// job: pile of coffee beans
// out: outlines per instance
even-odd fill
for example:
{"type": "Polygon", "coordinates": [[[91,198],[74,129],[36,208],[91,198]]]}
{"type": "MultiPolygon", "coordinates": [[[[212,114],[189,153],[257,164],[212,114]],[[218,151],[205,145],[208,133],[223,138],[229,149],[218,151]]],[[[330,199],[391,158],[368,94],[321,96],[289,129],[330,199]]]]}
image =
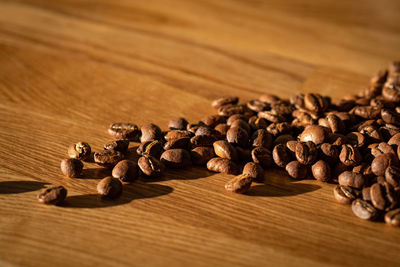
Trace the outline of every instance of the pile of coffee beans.
{"type": "MultiPolygon", "coordinates": [[[[115,198],[121,194],[124,183],[133,181],[140,176],[149,178],[161,176],[166,168],[186,168],[192,165],[205,166],[209,171],[237,175],[225,185],[225,190],[237,193],[244,193],[250,189],[253,182],[260,183],[264,182],[264,170],[273,167],[283,168],[292,179],[315,179],[321,182],[338,184],[334,189],[333,195],[337,202],[344,204],[350,204],[355,215],[362,219],[373,220],[381,220],[392,226],[400,226],[400,105],[400,62],[395,62],[390,65],[388,70],[382,70],[372,77],[368,86],[356,95],[347,96],[334,104],[330,97],[315,93],[297,94],[288,99],[283,99],[271,94],[265,94],[244,104],[239,103],[239,97],[227,96],[213,100],[211,104],[216,110],[216,114],[207,116],[196,123],[189,123],[185,118],[174,118],[169,122],[167,131],[162,131],[157,125],[149,123],[139,127],[132,123],[115,123],[109,126],[108,132],[115,140],[104,145],[104,150],[95,152],[92,159],[98,164],[112,169],[112,176],[105,178],[98,183],[97,190],[102,197],[115,198]],[[137,161],[124,159],[130,142],[141,142],[136,152],[139,157],[137,161]]],[[[61,170],[68,177],[81,176],[83,165],[81,161],[90,159],[91,149],[88,143],[80,142],[70,146],[68,150],[69,158],[61,161],[61,170]]],[[[40,195],[38,199],[45,203],[57,203],[67,192],[58,187],[40,195]]]]}

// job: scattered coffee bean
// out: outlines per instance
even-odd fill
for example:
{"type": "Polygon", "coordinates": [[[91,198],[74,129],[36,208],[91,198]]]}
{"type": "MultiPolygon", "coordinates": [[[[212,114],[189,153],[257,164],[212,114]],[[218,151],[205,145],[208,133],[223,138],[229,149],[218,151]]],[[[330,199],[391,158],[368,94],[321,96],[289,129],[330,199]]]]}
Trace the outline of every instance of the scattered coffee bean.
{"type": "Polygon", "coordinates": [[[123,190],[123,186],[119,179],[114,178],[110,176],[109,176],[105,178],[104,178],[97,184],[97,188],[98,194],[105,198],[114,199],[120,196],[123,190]]]}
{"type": "Polygon", "coordinates": [[[289,176],[290,176],[295,179],[302,179],[306,178],[307,174],[307,167],[304,165],[303,165],[297,161],[292,161],[286,165],[286,168],[285,168],[289,176]]]}
{"type": "Polygon", "coordinates": [[[138,163],[138,165],[142,173],[147,176],[152,177],[156,177],[160,176],[163,172],[165,168],[163,163],[156,158],[150,155],[146,154],[143,155],[143,156],[139,158],[138,163]]]}
{"type": "Polygon", "coordinates": [[[311,166],[313,177],[317,180],[323,182],[328,182],[331,178],[331,170],[329,164],[322,160],[320,160],[315,163],[311,166]]]}
{"type": "Polygon", "coordinates": [[[67,195],[67,190],[62,186],[56,186],[47,188],[41,190],[37,196],[39,202],[45,204],[58,205],[62,203],[65,199],[67,195]]]}
{"type": "Polygon", "coordinates": [[[246,147],[248,144],[249,139],[247,131],[240,127],[231,127],[228,131],[226,135],[227,141],[235,145],[237,145],[242,147],[246,147]]]}
{"type": "MultiPolygon", "coordinates": [[[[163,151],[163,146],[161,142],[157,140],[152,140],[154,141],[148,141],[140,144],[136,151],[138,155],[150,155],[159,158],[160,156],[163,151]]],[[[181,139],[170,139],[175,141],[170,141],[168,142],[173,142],[181,139]]],[[[189,140],[188,138],[185,139],[189,140]]],[[[185,138],[180,138],[183,139],[185,138]]]]}
{"type": "Polygon", "coordinates": [[[175,118],[170,120],[168,124],[168,128],[172,130],[186,130],[188,123],[186,119],[179,117],[181,118],[175,118]]]}
{"type": "Polygon", "coordinates": [[[341,185],[337,185],[334,189],[334,196],[336,201],[342,204],[351,204],[352,201],[356,199],[356,194],[354,190],[350,187],[341,185]]]}
{"type": "Polygon", "coordinates": [[[312,125],[308,127],[301,133],[299,140],[302,142],[306,142],[310,141],[317,145],[320,144],[322,144],[325,140],[327,136],[327,132],[323,127],[316,125],[312,125]]]}
{"type": "Polygon", "coordinates": [[[384,217],[385,223],[391,226],[398,227],[400,226],[400,210],[399,208],[390,211],[386,213],[384,217]]]}
{"type": "Polygon", "coordinates": [[[262,167],[260,165],[253,162],[249,162],[244,166],[243,170],[242,174],[243,174],[247,175],[253,179],[253,181],[263,183],[264,181],[264,171],[262,167]]]}
{"type": "Polygon", "coordinates": [[[318,150],[316,146],[313,142],[309,141],[307,142],[300,142],[296,144],[296,148],[295,153],[296,158],[301,164],[306,165],[310,165],[314,163],[318,156],[318,150]]]}
{"type": "Polygon", "coordinates": [[[115,123],[109,126],[108,133],[117,139],[125,139],[134,141],[138,141],[140,135],[140,131],[137,125],[130,123],[115,123]]]}
{"type": "Polygon", "coordinates": [[[69,177],[78,177],[82,174],[83,164],[80,160],[72,158],[68,158],[70,159],[63,159],[60,166],[61,168],[61,172],[65,175],[69,177]]]}
{"type": "Polygon", "coordinates": [[[161,130],[157,125],[150,123],[142,125],[141,130],[141,135],[140,140],[142,143],[147,141],[160,140],[162,135],[162,131],[161,130]]]}
{"type": "Polygon", "coordinates": [[[78,143],[70,145],[68,149],[68,154],[70,158],[72,158],[80,160],[86,160],[90,157],[91,153],[91,148],[89,144],[85,142],[78,142],[78,143]]]}
{"type": "Polygon", "coordinates": [[[370,204],[367,201],[359,199],[357,199],[352,202],[352,210],[355,215],[360,218],[366,220],[372,220],[376,218],[378,214],[377,210],[370,204]]]}
{"type": "Polygon", "coordinates": [[[254,162],[261,165],[263,168],[267,168],[271,166],[273,161],[271,151],[263,147],[256,147],[251,151],[251,155],[254,162]]]}
{"type": "Polygon", "coordinates": [[[355,173],[351,171],[345,171],[340,174],[338,178],[338,181],[340,185],[348,186],[359,189],[365,184],[365,179],[363,175],[359,173],[355,173]]]}
{"type": "Polygon", "coordinates": [[[174,168],[178,168],[187,167],[192,164],[191,163],[191,159],[190,154],[187,150],[181,149],[172,149],[166,151],[162,153],[161,158],[161,162],[167,167],[174,168]]]}
{"type": "Polygon", "coordinates": [[[393,164],[393,165],[397,165],[397,162],[396,155],[392,154],[382,154],[380,155],[379,155],[372,161],[371,166],[372,171],[375,175],[380,176],[384,175],[387,168],[393,164]]]}
{"type": "Polygon", "coordinates": [[[207,163],[207,169],[211,171],[216,172],[222,173],[231,174],[235,175],[239,173],[239,167],[232,161],[228,159],[224,158],[211,158],[207,163]]]}
{"type": "Polygon", "coordinates": [[[190,143],[191,143],[193,148],[197,147],[208,146],[212,146],[216,139],[214,136],[210,135],[199,135],[195,136],[190,139],[190,143]]]}
{"type": "Polygon", "coordinates": [[[194,165],[205,165],[208,161],[214,157],[215,157],[214,149],[211,147],[197,147],[191,150],[191,158],[194,165]]]}
{"type": "Polygon", "coordinates": [[[216,109],[218,109],[222,107],[222,106],[229,105],[234,105],[238,103],[239,99],[238,97],[234,96],[225,96],[216,99],[212,101],[212,107],[216,109]]]}
{"type": "Polygon", "coordinates": [[[272,153],[273,159],[276,165],[282,168],[286,167],[286,166],[292,159],[290,152],[286,146],[287,145],[279,144],[275,146],[272,153]]]}
{"type": "Polygon", "coordinates": [[[237,161],[238,159],[238,155],[236,150],[230,143],[225,140],[220,140],[213,143],[213,145],[214,151],[216,155],[222,158],[226,158],[231,160],[233,161],[237,161]]]}
{"type": "Polygon", "coordinates": [[[342,145],[341,151],[339,155],[339,158],[342,163],[348,166],[355,166],[359,164],[361,162],[362,158],[360,153],[359,150],[351,145],[347,144],[343,144],[345,145],[342,145]]]}
{"type": "Polygon", "coordinates": [[[94,153],[94,160],[97,164],[105,166],[113,166],[117,164],[118,162],[122,160],[124,156],[123,155],[121,152],[114,150],[105,150],[98,152],[94,153]]]}
{"type": "Polygon", "coordinates": [[[127,152],[129,145],[129,141],[127,140],[118,140],[114,141],[111,141],[104,145],[104,150],[115,150],[120,152],[124,154],[125,153],[127,152]]]}
{"type": "Polygon", "coordinates": [[[138,178],[138,168],[137,164],[133,161],[129,160],[122,160],[115,165],[112,171],[112,176],[115,178],[119,179],[124,182],[131,182],[138,178]]]}
{"type": "Polygon", "coordinates": [[[225,189],[228,191],[236,193],[240,193],[242,194],[246,192],[247,192],[250,187],[252,182],[252,178],[248,175],[246,174],[242,174],[238,176],[237,176],[225,184],[225,189]]]}

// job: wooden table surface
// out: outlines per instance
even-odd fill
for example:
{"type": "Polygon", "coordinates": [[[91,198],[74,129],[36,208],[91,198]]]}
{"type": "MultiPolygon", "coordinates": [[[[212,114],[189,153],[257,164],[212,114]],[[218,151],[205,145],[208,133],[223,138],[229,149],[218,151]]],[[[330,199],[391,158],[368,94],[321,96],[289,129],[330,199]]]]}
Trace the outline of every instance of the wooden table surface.
{"type": "MultiPolygon", "coordinates": [[[[200,168],[170,171],[162,179],[152,182],[138,181],[125,187],[121,199],[111,202],[99,202],[96,195],[96,183],[108,173],[94,164],[85,164],[84,179],[67,179],[60,173],[59,166],[69,144],[82,140],[89,142],[96,151],[111,138],[106,133],[107,126],[116,120],[139,123],[153,122],[165,129],[170,118],[182,116],[193,122],[214,112],[209,101],[220,95],[239,95],[242,101],[253,99],[266,92],[285,97],[300,92],[317,91],[337,99],[344,94],[355,93],[367,83],[371,74],[400,57],[400,1],[312,1],[210,0],[192,1],[176,0],[122,1],[90,0],[53,1],[39,0],[13,1],[1,0],[0,8],[0,266],[55,266],[146,266],[259,266],[263,265],[310,266],[332,265],[341,266],[398,266],[400,261],[400,230],[378,223],[363,221],[355,217],[348,206],[342,206],[333,202],[332,185],[309,180],[291,181],[283,172],[271,170],[266,173],[266,185],[254,185],[247,195],[229,194],[223,189],[229,175],[214,174],[200,168]],[[68,189],[68,199],[62,207],[40,205],[36,199],[37,191],[48,184],[61,184],[68,189]]],[[[131,143],[132,151],[137,144],[131,143]]]]}

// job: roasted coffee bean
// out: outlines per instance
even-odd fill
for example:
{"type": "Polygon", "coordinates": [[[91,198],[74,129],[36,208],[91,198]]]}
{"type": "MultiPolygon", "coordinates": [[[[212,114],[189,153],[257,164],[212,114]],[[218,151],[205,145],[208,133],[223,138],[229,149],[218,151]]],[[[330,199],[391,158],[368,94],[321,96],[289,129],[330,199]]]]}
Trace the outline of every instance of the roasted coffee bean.
{"type": "Polygon", "coordinates": [[[99,195],[105,198],[114,199],[120,196],[123,190],[123,188],[122,184],[119,179],[114,178],[110,176],[108,176],[100,181],[97,185],[97,191],[99,195]]]}
{"type": "Polygon", "coordinates": [[[264,129],[269,125],[267,124],[269,124],[267,120],[263,118],[259,118],[258,116],[252,116],[248,121],[248,122],[250,126],[253,130],[264,129]]]}
{"type": "Polygon", "coordinates": [[[215,131],[211,127],[205,126],[201,126],[196,130],[195,135],[195,136],[202,135],[210,135],[214,136],[215,135],[215,131]]]}
{"type": "Polygon", "coordinates": [[[232,128],[237,127],[243,128],[242,129],[246,130],[246,131],[249,135],[251,132],[251,128],[247,122],[243,120],[239,119],[232,122],[233,123],[229,126],[232,128]]]}
{"type": "Polygon", "coordinates": [[[279,123],[287,121],[287,119],[284,115],[280,114],[278,114],[273,110],[269,111],[264,111],[258,112],[257,116],[261,118],[265,119],[270,122],[275,123],[279,123]]]}
{"type": "Polygon", "coordinates": [[[190,140],[191,143],[193,148],[197,147],[206,146],[212,146],[216,139],[214,136],[206,135],[199,135],[192,137],[190,140]]]}
{"type": "Polygon", "coordinates": [[[160,140],[161,140],[162,134],[162,132],[160,128],[156,125],[152,123],[148,123],[141,126],[141,136],[140,140],[142,143],[147,141],[160,140]]]}
{"type": "Polygon", "coordinates": [[[249,175],[245,174],[241,174],[241,175],[234,177],[232,180],[228,181],[225,185],[225,189],[230,192],[239,193],[243,193],[247,192],[250,187],[252,182],[252,178],[249,175]]]}
{"type": "Polygon", "coordinates": [[[255,147],[260,146],[264,147],[268,149],[272,148],[273,136],[264,129],[259,129],[254,132],[251,138],[252,140],[252,146],[255,147]]]}
{"type": "Polygon", "coordinates": [[[376,157],[382,154],[389,154],[387,153],[395,154],[395,152],[392,147],[389,144],[382,142],[381,143],[373,145],[371,148],[371,154],[375,157],[376,157]]]}
{"type": "Polygon", "coordinates": [[[400,127],[390,124],[385,124],[385,125],[379,128],[379,132],[380,132],[382,137],[384,140],[388,140],[400,132],[400,127]]]}
{"type": "Polygon", "coordinates": [[[352,171],[355,173],[359,173],[363,175],[364,175],[365,179],[367,179],[367,180],[373,176],[372,170],[370,165],[366,163],[361,163],[363,164],[358,165],[354,167],[353,167],[352,171]]]}
{"type": "Polygon", "coordinates": [[[119,151],[122,153],[126,153],[128,149],[129,145],[129,141],[127,140],[117,140],[115,141],[111,141],[105,144],[104,146],[104,150],[114,150],[119,151]]]}
{"type": "Polygon", "coordinates": [[[134,141],[138,141],[141,132],[140,131],[137,125],[130,123],[115,123],[109,126],[108,133],[117,139],[125,139],[134,141]]]}
{"type": "Polygon", "coordinates": [[[370,202],[371,200],[370,187],[364,187],[361,191],[361,195],[363,200],[368,201],[370,202]]]}
{"type": "Polygon", "coordinates": [[[329,164],[322,160],[320,160],[315,163],[311,166],[313,177],[317,180],[323,182],[328,182],[331,178],[331,170],[329,164]]]}
{"type": "Polygon", "coordinates": [[[388,167],[392,165],[398,166],[397,165],[398,160],[397,160],[395,155],[393,154],[382,154],[380,155],[379,155],[372,161],[371,166],[372,171],[375,175],[380,176],[384,175],[387,167],[388,167]]]}
{"type": "Polygon", "coordinates": [[[226,137],[227,141],[235,145],[241,146],[242,147],[246,147],[248,144],[249,139],[247,131],[242,128],[238,127],[231,127],[228,131],[226,137]]]}
{"type": "Polygon", "coordinates": [[[346,136],[345,136],[341,134],[330,134],[329,136],[328,134],[327,143],[328,143],[335,146],[341,146],[348,143],[346,136]]]}
{"type": "Polygon", "coordinates": [[[251,152],[252,158],[255,163],[260,164],[263,168],[267,168],[271,166],[272,164],[272,156],[271,151],[263,147],[255,147],[251,152]]]}
{"type": "Polygon", "coordinates": [[[382,90],[382,95],[385,99],[386,100],[393,102],[399,102],[400,100],[400,90],[399,86],[395,86],[385,85],[382,90]]]}
{"type": "Polygon", "coordinates": [[[370,143],[375,143],[383,141],[383,139],[381,134],[379,131],[378,127],[370,125],[371,126],[366,126],[361,129],[360,130],[359,132],[367,137],[367,139],[369,142],[370,143]]]}
{"type": "Polygon", "coordinates": [[[342,204],[351,204],[353,200],[357,199],[356,198],[356,194],[354,190],[350,187],[341,185],[337,185],[334,189],[334,196],[336,201],[342,204]]]}
{"type": "Polygon", "coordinates": [[[294,140],[290,141],[289,140],[286,144],[286,146],[293,154],[294,155],[296,147],[296,146],[298,142],[294,140]]]}
{"type": "Polygon", "coordinates": [[[356,106],[349,112],[364,119],[377,119],[380,115],[380,109],[379,107],[367,106],[356,106]]]}
{"type": "Polygon", "coordinates": [[[154,177],[160,176],[163,172],[165,168],[164,164],[156,158],[150,155],[146,154],[139,158],[138,162],[138,166],[143,174],[147,176],[154,177]]]}
{"type": "Polygon", "coordinates": [[[374,207],[379,210],[384,210],[386,205],[386,200],[384,194],[384,189],[382,185],[378,183],[374,183],[370,188],[370,195],[371,201],[374,207]]]}
{"type": "Polygon", "coordinates": [[[291,116],[292,113],[295,109],[295,107],[291,104],[286,101],[278,101],[276,102],[271,104],[271,111],[275,112],[274,113],[279,115],[285,117],[291,116]]]}
{"type": "Polygon", "coordinates": [[[360,218],[366,220],[371,220],[375,219],[378,215],[378,211],[370,204],[364,200],[358,199],[357,199],[352,202],[352,210],[355,215],[360,218]]]}
{"type": "Polygon", "coordinates": [[[61,204],[65,199],[67,195],[67,190],[62,186],[56,186],[52,187],[49,187],[41,190],[37,196],[39,202],[44,204],[57,205],[61,204]]]}
{"type": "MultiPolygon", "coordinates": [[[[316,124],[316,122],[313,115],[312,115],[308,112],[303,111],[295,110],[292,115],[296,118],[292,121],[292,125],[294,126],[301,127],[305,127],[316,124]]],[[[322,123],[319,122],[320,125],[323,126],[322,123]]],[[[326,122],[327,124],[327,122],[324,118],[324,122],[326,122]]]]}
{"type": "Polygon", "coordinates": [[[218,109],[218,115],[223,116],[230,116],[236,114],[244,114],[248,110],[247,107],[246,107],[242,105],[225,105],[227,106],[222,106],[222,107],[218,109]]]}
{"type": "MultiPolygon", "coordinates": [[[[165,143],[163,149],[164,147],[164,150],[174,149],[178,149],[178,148],[182,149],[186,149],[186,150],[190,149],[191,145],[191,139],[187,137],[183,137],[185,138],[175,139],[174,139],[165,143]]],[[[162,151],[162,149],[159,151],[161,155],[162,151]]],[[[154,155],[154,156],[159,157],[159,154],[158,156],[154,155]]]]}
{"type": "Polygon", "coordinates": [[[285,144],[290,141],[295,141],[295,139],[292,135],[288,134],[282,134],[284,135],[277,136],[273,143],[273,146],[275,146],[279,144],[287,145],[285,144]]]}
{"type": "Polygon", "coordinates": [[[342,145],[340,155],[339,153],[339,158],[342,163],[348,166],[355,166],[359,164],[361,162],[362,158],[360,153],[358,149],[353,147],[352,145],[346,144],[344,145],[342,145]]]}
{"type": "Polygon", "coordinates": [[[293,129],[293,127],[289,124],[287,122],[283,122],[281,123],[273,123],[271,124],[266,128],[267,132],[268,132],[275,136],[283,134],[290,133],[293,129]]]}
{"type": "Polygon", "coordinates": [[[222,158],[226,158],[231,160],[233,161],[237,161],[238,159],[238,155],[236,149],[230,143],[225,140],[220,140],[213,143],[213,145],[214,151],[216,155],[222,158]]]}
{"type": "Polygon", "coordinates": [[[259,99],[260,100],[266,103],[271,104],[272,104],[280,100],[279,97],[276,96],[271,94],[264,94],[260,96],[259,99]]]}
{"type": "Polygon", "coordinates": [[[351,171],[343,171],[338,177],[338,181],[340,185],[349,186],[353,188],[360,189],[365,183],[365,179],[363,175],[359,173],[355,173],[351,171]]]}
{"type": "Polygon", "coordinates": [[[382,109],[381,112],[381,117],[387,124],[400,125],[400,114],[394,111],[386,109],[382,109]]]}
{"type": "Polygon", "coordinates": [[[239,166],[237,165],[232,161],[228,159],[224,158],[211,158],[207,163],[207,169],[210,171],[222,173],[231,174],[235,175],[239,173],[239,166]]]}
{"type": "Polygon", "coordinates": [[[290,176],[295,179],[302,179],[306,178],[307,174],[307,167],[304,165],[303,165],[297,161],[293,161],[289,163],[288,163],[285,168],[289,176],[290,176]]]}
{"type": "Polygon", "coordinates": [[[175,168],[187,167],[187,166],[191,165],[191,159],[190,154],[187,150],[181,149],[172,149],[166,151],[162,153],[161,157],[161,161],[166,167],[175,168]]]}
{"type": "Polygon", "coordinates": [[[318,151],[316,145],[312,142],[300,142],[296,144],[296,146],[295,155],[297,160],[302,164],[305,165],[310,165],[314,163],[318,156],[318,151]]]}
{"type": "Polygon", "coordinates": [[[326,117],[326,119],[328,123],[328,127],[331,131],[333,133],[343,133],[345,130],[345,126],[343,122],[339,117],[334,114],[328,114],[326,117]]]}
{"type": "Polygon", "coordinates": [[[65,175],[69,177],[78,177],[82,174],[83,164],[80,160],[71,158],[67,159],[63,159],[61,162],[60,169],[61,167],[61,172],[65,175]]]}
{"type": "Polygon", "coordinates": [[[400,183],[400,168],[395,166],[390,166],[386,168],[385,173],[385,180],[394,187],[399,187],[400,183]]]}
{"type": "Polygon", "coordinates": [[[391,185],[385,181],[382,184],[384,188],[384,195],[386,202],[386,207],[385,209],[386,211],[391,210],[398,206],[399,200],[399,195],[397,191],[395,191],[395,190],[392,185],[391,185]]]}
{"type": "Polygon", "coordinates": [[[252,100],[247,103],[247,107],[251,110],[255,112],[258,112],[263,111],[269,107],[270,105],[260,100],[252,100]]]}
{"type": "MultiPolygon", "coordinates": [[[[156,140],[152,141],[148,141],[140,144],[136,151],[138,155],[143,155],[145,154],[153,156],[159,158],[161,154],[163,151],[163,146],[161,142],[156,140]]],[[[181,139],[171,139],[171,142],[173,142],[181,139]]],[[[189,138],[185,138],[188,140],[189,140],[189,138]]]]}
{"type": "Polygon", "coordinates": [[[131,182],[138,178],[138,167],[136,163],[130,160],[122,160],[115,165],[112,171],[112,176],[115,178],[119,179],[124,182],[131,182]]]}
{"type": "Polygon", "coordinates": [[[121,152],[114,150],[105,150],[98,152],[94,153],[94,160],[97,164],[105,166],[113,166],[117,164],[118,162],[122,160],[124,156],[123,155],[121,152]]]}
{"type": "Polygon", "coordinates": [[[354,147],[355,147],[359,148],[364,146],[366,143],[366,139],[364,135],[358,132],[351,132],[346,135],[347,142],[354,147]]]}
{"type": "Polygon", "coordinates": [[[169,121],[168,125],[169,129],[174,130],[186,130],[187,124],[188,126],[188,121],[184,118],[180,117],[178,118],[174,118],[169,121]]]}
{"type": "MultiPolygon", "coordinates": [[[[167,142],[182,138],[191,138],[193,135],[194,134],[190,132],[185,130],[170,130],[164,137],[164,138],[167,142]]],[[[200,125],[199,127],[201,127],[200,125]]]]}
{"type": "Polygon", "coordinates": [[[211,147],[197,147],[191,150],[191,158],[194,165],[205,165],[208,161],[214,157],[215,157],[214,149],[211,147]]]}
{"type": "Polygon", "coordinates": [[[225,138],[228,130],[229,130],[230,126],[226,125],[228,124],[222,123],[215,126],[214,130],[217,132],[217,136],[221,139],[225,138]]]}
{"type": "Polygon", "coordinates": [[[318,94],[315,94],[309,93],[304,96],[304,105],[306,109],[312,111],[312,112],[321,113],[325,111],[328,108],[329,104],[326,100],[325,98],[318,94]]]}
{"type": "Polygon", "coordinates": [[[275,146],[272,152],[273,159],[276,165],[283,168],[292,160],[291,154],[286,145],[280,144],[279,144],[275,146]]]}
{"type": "Polygon", "coordinates": [[[205,124],[204,123],[200,121],[198,124],[188,124],[186,130],[192,134],[196,134],[195,133],[199,127],[205,126],[205,124]]]}
{"type": "Polygon", "coordinates": [[[312,126],[308,126],[301,134],[299,138],[300,141],[302,142],[306,142],[310,141],[317,145],[320,144],[324,143],[325,140],[327,136],[327,131],[322,126],[314,125],[310,125],[312,126]]]}
{"type": "Polygon", "coordinates": [[[243,174],[247,175],[253,179],[253,181],[263,183],[264,181],[264,171],[262,167],[260,165],[253,162],[249,162],[244,166],[243,170],[243,174]]]}
{"type": "Polygon", "coordinates": [[[328,143],[323,143],[322,145],[321,143],[320,149],[321,153],[320,154],[322,159],[331,164],[332,164],[336,163],[339,159],[339,152],[337,147],[328,143]]]}
{"type": "Polygon", "coordinates": [[[231,124],[235,121],[239,119],[246,121],[249,119],[248,117],[242,114],[234,114],[230,116],[229,117],[226,122],[227,124],[227,125],[231,126],[231,124]]]}
{"type": "Polygon", "coordinates": [[[234,96],[222,96],[224,97],[220,97],[212,101],[212,106],[213,108],[218,109],[222,107],[222,106],[229,105],[235,105],[238,103],[239,99],[238,97],[234,96]]]}
{"type": "Polygon", "coordinates": [[[400,145],[400,133],[399,133],[397,134],[396,134],[389,139],[388,144],[391,145],[396,145],[396,146],[400,145]]]}
{"type": "Polygon", "coordinates": [[[91,153],[91,148],[89,144],[85,142],[78,142],[78,143],[70,145],[68,149],[68,155],[71,159],[72,158],[80,160],[86,160],[90,157],[91,153]]]}
{"type": "Polygon", "coordinates": [[[384,219],[385,223],[391,226],[398,227],[400,226],[400,208],[394,210],[392,210],[386,213],[384,217],[384,219]]]}
{"type": "Polygon", "coordinates": [[[347,166],[342,163],[343,162],[338,162],[333,169],[332,173],[332,177],[337,180],[339,175],[344,172],[346,171],[350,171],[352,170],[351,166],[347,166]]]}

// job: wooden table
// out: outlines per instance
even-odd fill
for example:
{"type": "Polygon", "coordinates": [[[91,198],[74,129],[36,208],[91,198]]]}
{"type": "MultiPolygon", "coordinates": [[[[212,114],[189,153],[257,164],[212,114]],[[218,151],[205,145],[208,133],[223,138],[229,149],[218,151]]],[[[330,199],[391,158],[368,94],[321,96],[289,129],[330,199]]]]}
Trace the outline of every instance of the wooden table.
{"type": "Polygon", "coordinates": [[[337,99],[344,94],[354,93],[368,82],[369,76],[400,56],[400,1],[299,1],[219,0],[185,1],[181,0],[119,1],[94,0],[54,1],[37,0],[15,1],[2,0],[0,7],[0,265],[55,266],[136,266],[267,266],[312,266],[329,265],[352,266],[398,266],[400,261],[400,230],[378,223],[363,221],[355,217],[348,206],[342,206],[333,202],[332,185],[309,180],[292,181],[281,171],[267,171],[265,185],[255,185],[246,196],[226,193],[223,186],[230,176],[211,173],[201,168],[169,171],[164,178],[153,182],[139,181],[124,187],[123,196],[115,202],[98,202],[95,188],[99,179],[108,173],[94,164],[87,164],[83,179],[64,178],[59,169],[60,160],[66,156],[66,146],[84,139],[97,151],[110,138],[106,133],[107,126],[116,120],[139,123],[154,122],[165,129],[170,118],[182,116],[193,122],[214,112],[209,101],[220,95],[239,95],[242,101],[253,99],[266,92],[285,97],[298,92],[317,91],[337,99]],[[68,190],[68,199],[63,207],[40,205],[36,199],[37,191],[47,184],[64,185],[68,190]]]}

